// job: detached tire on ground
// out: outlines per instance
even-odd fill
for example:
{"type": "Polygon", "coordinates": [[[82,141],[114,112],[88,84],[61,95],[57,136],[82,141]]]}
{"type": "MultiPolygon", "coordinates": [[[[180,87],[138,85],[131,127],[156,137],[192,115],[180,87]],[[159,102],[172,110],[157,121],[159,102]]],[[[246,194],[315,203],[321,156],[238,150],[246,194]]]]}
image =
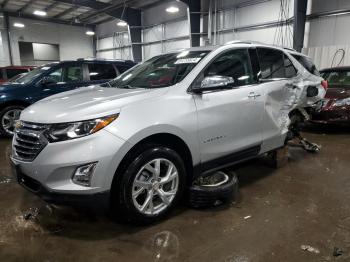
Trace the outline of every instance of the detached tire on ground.
{"type": "Polygon", "coordinates": [[[191,207],[195,208],[199,208],[210,207],[215,206],[220,203],[226,203],[233,200],[237,199],[238,193],[238,180],[237,175],[233,172],[226,172],[219,171],[211,175],[197,179],[191,187],[189,191],[189,203],[191,207]]]}

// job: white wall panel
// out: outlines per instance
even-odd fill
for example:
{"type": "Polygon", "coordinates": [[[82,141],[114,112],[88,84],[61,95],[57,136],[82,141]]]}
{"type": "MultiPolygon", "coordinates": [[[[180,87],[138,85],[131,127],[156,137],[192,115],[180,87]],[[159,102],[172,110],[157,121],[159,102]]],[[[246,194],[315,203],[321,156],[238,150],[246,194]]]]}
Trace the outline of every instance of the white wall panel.
{"type": "Polygon", "coordinates": [[[8,52],[8,47],[6,34],[5,30],[0,30],[0,66],[6,66],[10,64],[8,52]]]}
{"type": "Polygon", "coordinates": [[[98,45],[97,43],[98,49],[103,49],[112,48],[113,46],[113,37],[106,37],[108,38],[103,38],[98,40],[98,45]]]}
{"type": "Polygon", "coordinates": [[[168,23],[165,24],[165,38],[168,38],[177,37],[189,35],[189,27],[188,20],[184,20],[180,21],[168,23]]]}
{"type": "Polygon", "coordinates": [[[142,49],[143,53],[143,60],[146,60],[156,55],[161,54],[162,47],[161,43],[155,43],[157,44],[144,45],[142,49]]]}
{"type": "Polygon", "coordinates": [[[112,59],[114,58],[113,51],[101,51],[103,52],[98,52],[97,55],[98,58],[107,59],[112,59]]]}
{"type": "Polygon", "coordinates": [[[10,17],[10,25],[12,25],[15,21],[23,23],[26,27],[24,29],[20,29],[10,26],[11,36],[11,44],[14,63],[20,65],[20,58],[18,41],[32,42],[39,43],[58,44],[60,51],[60,60],[70,60],[80,58],[93,57],[93,47],[92,38],[86,35],[85,33],[87,29],[83,27],[57,24],[41,21],[40,22],[33,20],[21,18],[14,18],[10,17]]]}
{"type": "Polygon", "coordinates": [[[311,57],[315,64],[317,68],[321,69],[334,66],[346,66],[350,65],[350,56],[346,54],[350,54],[350,45],[333,45],[331,46],[324,46],[304,48],[303,53],[311,57]],[[345,51],[345,55],[343,60],[341,62],[342,52],[338,51],[338,54],[337,51],[338,50],[342,49],[345,51]],[[332,64],[333,61],[333,66],[332,64]]]}
{"type": "MultiPolygon", "coordinates": [[[[280,0],[271,0],[273,1],[264,2],[259,4],[246,6],[247,7],[238,8],[236,12],[236,17],[237,27],[255,24],[273,21],[277,21],[279,16],[280,8],[280,0]]],[[[289,0],[289,15],[287,12],[287,17],[293,16],[293,12],[294,0],[289,0]]]]}
{"type": "Polygon", "coordinates": [[[156,26],[142,30],[143,38],[143,42],[147,42],[158,41],[162,39],[162,25],[157,25],[159,26],[156,26]]]}
{"type": "Polygon", "coordinates": [[[190,46],[190,40],[188,39],[189,40],[185,39],[187,40],[181,40],[166,42],[164,44],[165,52],[174,51],[172,50],[177,50],[185,48],[189,48],[190,46]]]}

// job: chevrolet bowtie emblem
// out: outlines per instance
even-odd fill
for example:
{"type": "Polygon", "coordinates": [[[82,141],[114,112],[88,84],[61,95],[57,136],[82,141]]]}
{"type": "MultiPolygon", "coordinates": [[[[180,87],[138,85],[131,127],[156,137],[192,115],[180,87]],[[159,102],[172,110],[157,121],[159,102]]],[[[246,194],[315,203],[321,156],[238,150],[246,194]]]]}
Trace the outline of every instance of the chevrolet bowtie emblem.
{"type": "Polygon", "coordinates": [[[21,121],[20,120],[16,120],[14,124],[14,126],[17,130],[18,129],[21,127],[21,121]]]}

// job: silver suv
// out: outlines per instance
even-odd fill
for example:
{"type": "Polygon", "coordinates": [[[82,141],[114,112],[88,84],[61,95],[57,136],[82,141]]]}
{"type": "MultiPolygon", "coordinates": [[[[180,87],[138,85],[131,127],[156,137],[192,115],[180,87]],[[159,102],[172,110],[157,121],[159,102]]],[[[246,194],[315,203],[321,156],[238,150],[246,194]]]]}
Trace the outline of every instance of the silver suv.
{"type": "Polygon", "coordinates": [[[186,49],[157,56],[130,69],[109,83],[62,93],[43,99],[24,110],[16,127],[12,151],[12,161],[19,183],[29,190],[41,196],[44,200],[61,204],[91,203],[107,204],[120,215],[142,222],[150,222],[162,217],[172,209],[195,178],[226,166],[284,147],[290,122],[289,116],[291,112],[309,107],[324,97],[325,91],[321,83],[324,79],[307,71],[295,58],[305,56],[292,50],[248,42],[233,42],[219,47],[203,47],[186,49]]]}

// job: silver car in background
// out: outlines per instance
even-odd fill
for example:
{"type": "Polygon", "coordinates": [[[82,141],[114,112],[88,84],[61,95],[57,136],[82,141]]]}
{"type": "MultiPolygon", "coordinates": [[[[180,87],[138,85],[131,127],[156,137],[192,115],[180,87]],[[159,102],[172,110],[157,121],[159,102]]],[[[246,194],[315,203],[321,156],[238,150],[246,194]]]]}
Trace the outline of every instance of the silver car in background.
{"type": "Polygon", "coordinates": [[[25,109],[22,113],[13,138],[12,161],[19,183],[47,201],[62,204],[87,203],[97,205],[106,204],[120,215],[139,222],[152,222],[166,215],[181,198],[184,192],[196,177],[232,164],[284,147],[290,123],[290,113],[302,111],[324,97],[325,90],[321,84],[322,78],[307,71],[295,57],[303,55],[294,51],[267,45],[247,42],[233,42],[219,47],[203,47],[186,49],[157,56],[134,67],[107,84],[74,90],[46,98],[25,109]]]}

